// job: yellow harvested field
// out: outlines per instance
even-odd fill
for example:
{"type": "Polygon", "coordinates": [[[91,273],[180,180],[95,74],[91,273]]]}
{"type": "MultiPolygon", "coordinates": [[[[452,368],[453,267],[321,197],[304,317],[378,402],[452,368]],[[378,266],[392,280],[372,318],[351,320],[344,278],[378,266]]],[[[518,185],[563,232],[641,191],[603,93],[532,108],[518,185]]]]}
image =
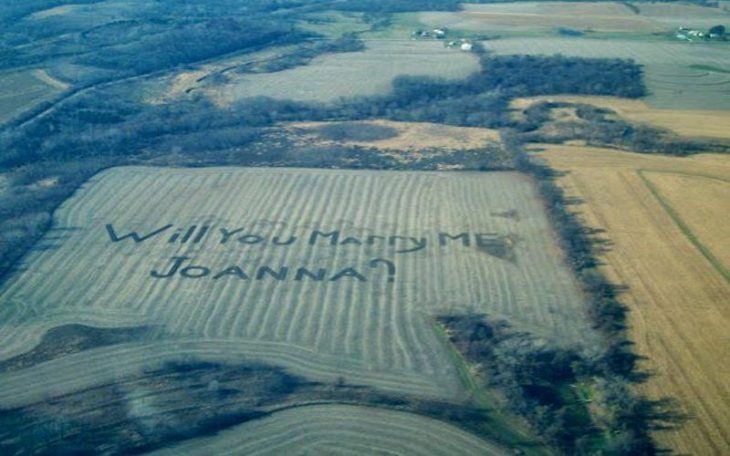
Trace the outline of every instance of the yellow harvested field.
{"type": "Polygon", "coordinates": [[[725,223],[711,223],[730,216],[730,176],[726,179],[721,179],[710,177],[662,172],[645,172],[644,175],[655,188],[657,193],[677,212],[677,216],[698,239],[699,243],[705,247],[718,263],[718,267],[730,270],[730,231],[725,223]]]}
{"type": "Polygon", "coordinates": [[[730,17],[730,13],[727,9],[680,2],[670,2],[642,3],[636,5],[640,12],[641,16],[672,26],[686,26],[690,23],[692,27],[701,28],[708,28],[714,25],[726,23],[730,17]]]}
{"type": "MultiPolygon", "coordinates": [[[[499,131],[493,129],[466,127],[459,127],[423,122],[402,122],[383,120],[374,120],[361,123],[388,127],[397,130],[397,136],[386,139],[371,141],[336,141],[342,144],[355,146],[372,147],[386,150],[416,151],[428,148],[457,149],[474,149],[483,147],[488,143],[496,143],[500,141],[499,131]]],[[[315,130],[326,125],[338,124],[336,122],[300,122],[287,125],[287,129],[298,132],[308,133],[314,140],[317,135],[315,130]]]]}
{"type": "Polygon", "coordinates": [[[611,241],[611,250],[604,255],[605,269],[611,280],[629,287],[622,299],[629,308],[630,337],[635,342],[637,352],[647,357],[644,367],[656,375],[640,388],[651,398],[674,397],[691,419],[680,429],[656,433],[660,443],[682,454],[730,454],[730,365],[727,358],[730,347],[730,308],[727,304],[730,293],[730,282],[697,246],[697,239],[719,257],[727,254],[718,244],[722,242],[728,208],[728,192],[730,188],[730,157],[714,155],[680,158],[642,155],[597,148],[559,145],[541,145],[542,155],[554,168],[569,172],[558,181],[569,194],[585,201],[578,210],[589,226],[606,229],[605,236],[611,241]]]}
{"type": "Polygon", "coordinates": [[[639,33],[668,32],[679,26],[689,26],[704,29],[717,24],[726,23],[730,13],[720,8],[678,3],[646,3],[634,4],[638,12],[619,2],[516,2],[512,3],[477,4],[465,4],[460,12],[427,12],[419,13],[418,18],[423,24],[431,26],[445,26],[456,29],[475,31],[510,31],[515,28],[528,33],[538,30],[555,29],[561,27],[598,32],[612,32],[639,33]]]}
{"type": "Polygon", "coordinates": [[[462,11],[454,13],[428,12],[419,14],[419,21],[430,25],[442,20],[446,26],[466,30],[481,31],[511,27],[538,28],[542,29],[564,27],[586,30],[613,32],[651,32],[663,30],[662,25],[654,20],[638,15],[622,4],[611,2],[578,3],[564,2],[521,2],[511,3],[477,5],[467,4],[462,11]]]}
{"type": "Polygon", "coordinates": [[[588,104],[613,110],[620,116],[628,120],[667,129],[684,136],[730,139],[730,111],[712,110],[693,110],[661,109],[653,108],[642,101],[615,97],[589,96],[557,95],[519,98],[512,101],[511,108],[517,110],[522,110],[537,102],[546,101],[588,104]]]}
{"type": "Polygon", "coordinates": [[[642,15],[660,18],[679,18],[683,17],[700,18],[712,18],[716,19],[725,12],[721,9],[694,4],[675,2],[666,3],[668,2],[648,3],[649,2],[638,5],[642,15]]]}

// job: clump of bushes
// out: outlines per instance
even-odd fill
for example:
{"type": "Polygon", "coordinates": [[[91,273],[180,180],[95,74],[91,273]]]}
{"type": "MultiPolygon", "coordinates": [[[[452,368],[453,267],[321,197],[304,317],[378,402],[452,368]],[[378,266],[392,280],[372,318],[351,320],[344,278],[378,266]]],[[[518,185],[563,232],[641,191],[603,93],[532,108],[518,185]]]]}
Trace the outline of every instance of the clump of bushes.
{"type": "Polygon", "coordinates": [[[564,454],[599,454],[650,455],[658,452],[648,432],[655,427],[676,421],[676,416],[666,410],[666,403],[646,400],[632,393],[625,378],[616,372],[610,349],[602,355],[585,356],[572,349],[555,347],[526,333],[514,331],[505,321],[491,320],[478,314],[442,315],[437,321],[447,329],[450,340],[477,371],[478,381],[484,386],[496,388],[504,394],[512,410],[526,418],[536,432],[564,454]]]}

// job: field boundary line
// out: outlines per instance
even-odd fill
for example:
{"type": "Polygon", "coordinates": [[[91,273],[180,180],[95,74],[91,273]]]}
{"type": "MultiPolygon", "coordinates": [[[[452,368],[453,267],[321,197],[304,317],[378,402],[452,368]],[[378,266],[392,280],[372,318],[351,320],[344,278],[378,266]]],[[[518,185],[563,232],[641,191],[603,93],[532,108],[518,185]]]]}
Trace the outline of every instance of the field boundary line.
{"type": "Polygon", "coordinates": [[[445,329],[441,324],[433,321],[432,326],[439,341],[446,348],[454,366],[457,370],[459,378],[462,384],[473,396],[479,406],[488,409],[494,409],[494,401],[489,398],[482,390],[479,386],[469,370],[467,361],[449,339],[445,329]]]}
{"type": "Polygon", "coordinates": [[[644,173],[671,174],[688,177],[696,177],[719,181],[725,183],[730,183],[730,179],[721,177],[715,175],[702,173],[680,171],[678,170],[660,169],[656,169],[638,168],[639,172],[644,173]]]}
{"type": "Polygon", "coordinates": [[[515,428],[518,423],[511,423],[508,417],[501,416],[502,412],[494,399],[483,389],[479,385],[469,369],[469,363],[450,340],[445,328],[440,323],[433,321],[431,326],[439,341],[447,351],[463,385],[472,395],[475,402],[482,410],[489,412],[489,421],[484,423],[490,430],[487,436],[501,444],[509,444],[530,447],[528,454],[552,454],[548,451],[545,451],[542,442],[536,441],[515,428]]]}
{"type": "MultiPolygon", "coordinates": [[[[688,239],[712,265],[724,278],[726,281],[730,282],[730,270],[726,269],[720,260],[701,242],[684,221],[676,210],[671,206],[670,202],[663,197],[658,189],[645,174],[653,170],[638,169],[637,173],[646,186],[662,207],[673,220],[688,239]]],[[[693,174],[684,173],[679,173],[689,176],[693,174]]],[[[717,179],[726,183],[727,181],[723,179],[717,179]]]]}

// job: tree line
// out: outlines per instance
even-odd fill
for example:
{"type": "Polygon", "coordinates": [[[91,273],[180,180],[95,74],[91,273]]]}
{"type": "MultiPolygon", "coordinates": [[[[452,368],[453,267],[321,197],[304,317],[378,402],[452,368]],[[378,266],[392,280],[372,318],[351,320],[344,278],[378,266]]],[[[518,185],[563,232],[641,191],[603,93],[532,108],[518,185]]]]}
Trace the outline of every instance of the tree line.
{"type": "Polygon", "coordinates": [[[533,104],[523,111],[524,118],[517,127],[524,142],[548,143],[563,143],[570,140],[583,140],[590,146],[607,147],[642,153],[656,153],[669,155],[682,156],[705,152],[715,152],[724,153],[730,151],[730,144],[719,140],[689,138],[685,138],[667,130],[643,124],[635,124],[621,118],[611,110],[581,103],[544,101],[533,104]],[[557,108],[574,108],[577,119],[571,121],[551,122],[551,112],[557,108]],[[548,130],[540,128],[549,122],[552,127],[548,130]]]}
{"type": "Polygon", "coordinates": [[[507,399],[509,406],[513,411],[526,418],[535,432],[563,454],[587,455],[591,454],[630,455],[650,455],[660,453],[650,434],[651,429],[676,425],[682,418],[671,410],[671,404],[666,401],[652,401],[635,394],[625,376],[616,372],[609,353],[588,356],[572,348],[559,347],[524,332],[516,331],[505,320],[497,320],[476,314],[452,314],[439,317],[438,322],[448,329],[450,340],[465,357],[476,372],[481,387],[498,389],[507,399]]]}

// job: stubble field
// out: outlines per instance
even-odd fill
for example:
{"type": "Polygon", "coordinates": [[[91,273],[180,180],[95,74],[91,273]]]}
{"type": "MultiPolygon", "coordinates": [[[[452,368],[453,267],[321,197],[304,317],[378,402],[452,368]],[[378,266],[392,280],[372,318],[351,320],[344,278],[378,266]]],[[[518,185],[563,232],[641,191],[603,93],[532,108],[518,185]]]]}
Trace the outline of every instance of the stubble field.
{"type": "Polygon", "coordinates": [[[390,391],[437,397],[458,397],[462,388],[448,354],[431,328],[433,315],[441,313],[485,312],[560,344],[591,351],[600,339],[588,323],[582,295],[562,259],[532,182],[514,173],[427,173],[269,169],[184,169],[118,168],[98,174],[59,209],[54,228],[1,291],[0,358],[6,359],[31,350],[49,328],[75,323],[104,327],[155,326],[154,338],[88,350],[2,375],[1,406],[16,405],[114,380],[118,375],[187,356],[235,362],[248,358],[278,364],[308,378],[331,381],[337,378],[390,391]],[[135,230],[139,242],[124,236],[135,230]]]}
{"type": "Polygon", "coordinates": [[[431,76],[449,79],[461,79],[479,70],[479,65],[475,55],[445,48],[441,42],[411,41],[406,39],[397,41],[367,41],[365,51],[324,55],[316,58],[307,65],[273,73],[233,75],[229,73],[230,81],[222,85],[206,89],[206,93],[218,104],[226,105],[238,99],[260,96],[301,101],[328,102],[344,97],[366,96],[387,94],[392,88],[392,79],[402,75],[431,76]]]}
{"type": "Polygon", "coordinates": [[[676,208],[676,218],[682,223],[682,228],[694,236],[695,241],[718,269],[723,270],[723,274],[730,279],[730,233],[722,223],[712,223],[713,220],[720,220],[730,212],[730,179],[724,179],[712,176],[687,174],[681,173],[650,172],[644,173],[644,177],[653,188],[655,194],[669,208],[676,208]]]}
{"type": "Polygon", "coordinates": [[[725,360],[730,342],[727,330],[730,320],[727,304],[730,288],[727,272],[727,232],[723,218],[728,213],[727,196],[730,189],[730,163],[726,156],[701,155],[690,158],[651,156],[588,147],[544,145],[542,155],[555,168],[569,173],[558,181],[569,194],[585,201],[578,210],[589,226],[606,229],[605,236],[611,243],[611,250],[604,255],[606,273],[617,283],[628,286],[628,292],[621,297],[629,309],[629,329],[638,353],[647,357],[643,367],[656,374],[641,388],[652,398],[670,397],[678,399],[681,409],[691,417],[680,429],[657,433],[661,442],[681,454],[726,454],[730,449],[730,417],[727,405],[730,401],[730,389],[726,381],[730,373],[725,360]]]}
{"type": "Polygon", "coordinates": [[[457,29],[473,31],[498,32],[518,30],[533,34],[536,30],[554,29],[559,27],[574,28],[580,30],[590,29],[595,31],[624,32],[652,32],[661,30],[661,25],[650,19],[635,14],[623,4],[611,2],[578,3],[562,2],[520,2],[513,3],[478,5],[466,4],[461,12],[432,12],[420,13],[419,18],[422,22],[435,25],[440,24],[457,29]]]}
{"type": "Polygon", "coordinates": [[[422,23],[432,26],[446,26],[455,29],[488,33],[513,34],[529,34],[553,32],[560,28],[568,28],[578,31],[590,33],[609,33],[637,36],[670,31],[680,26],[707,28],[727,20],[730,14],[723,8],[678,2],[664,3],[630,2],[516,2],[514,3],[482,4],[464,4],[462,10],[457,12],[423,12],[418,14],[418,18],[422,23]]]}

